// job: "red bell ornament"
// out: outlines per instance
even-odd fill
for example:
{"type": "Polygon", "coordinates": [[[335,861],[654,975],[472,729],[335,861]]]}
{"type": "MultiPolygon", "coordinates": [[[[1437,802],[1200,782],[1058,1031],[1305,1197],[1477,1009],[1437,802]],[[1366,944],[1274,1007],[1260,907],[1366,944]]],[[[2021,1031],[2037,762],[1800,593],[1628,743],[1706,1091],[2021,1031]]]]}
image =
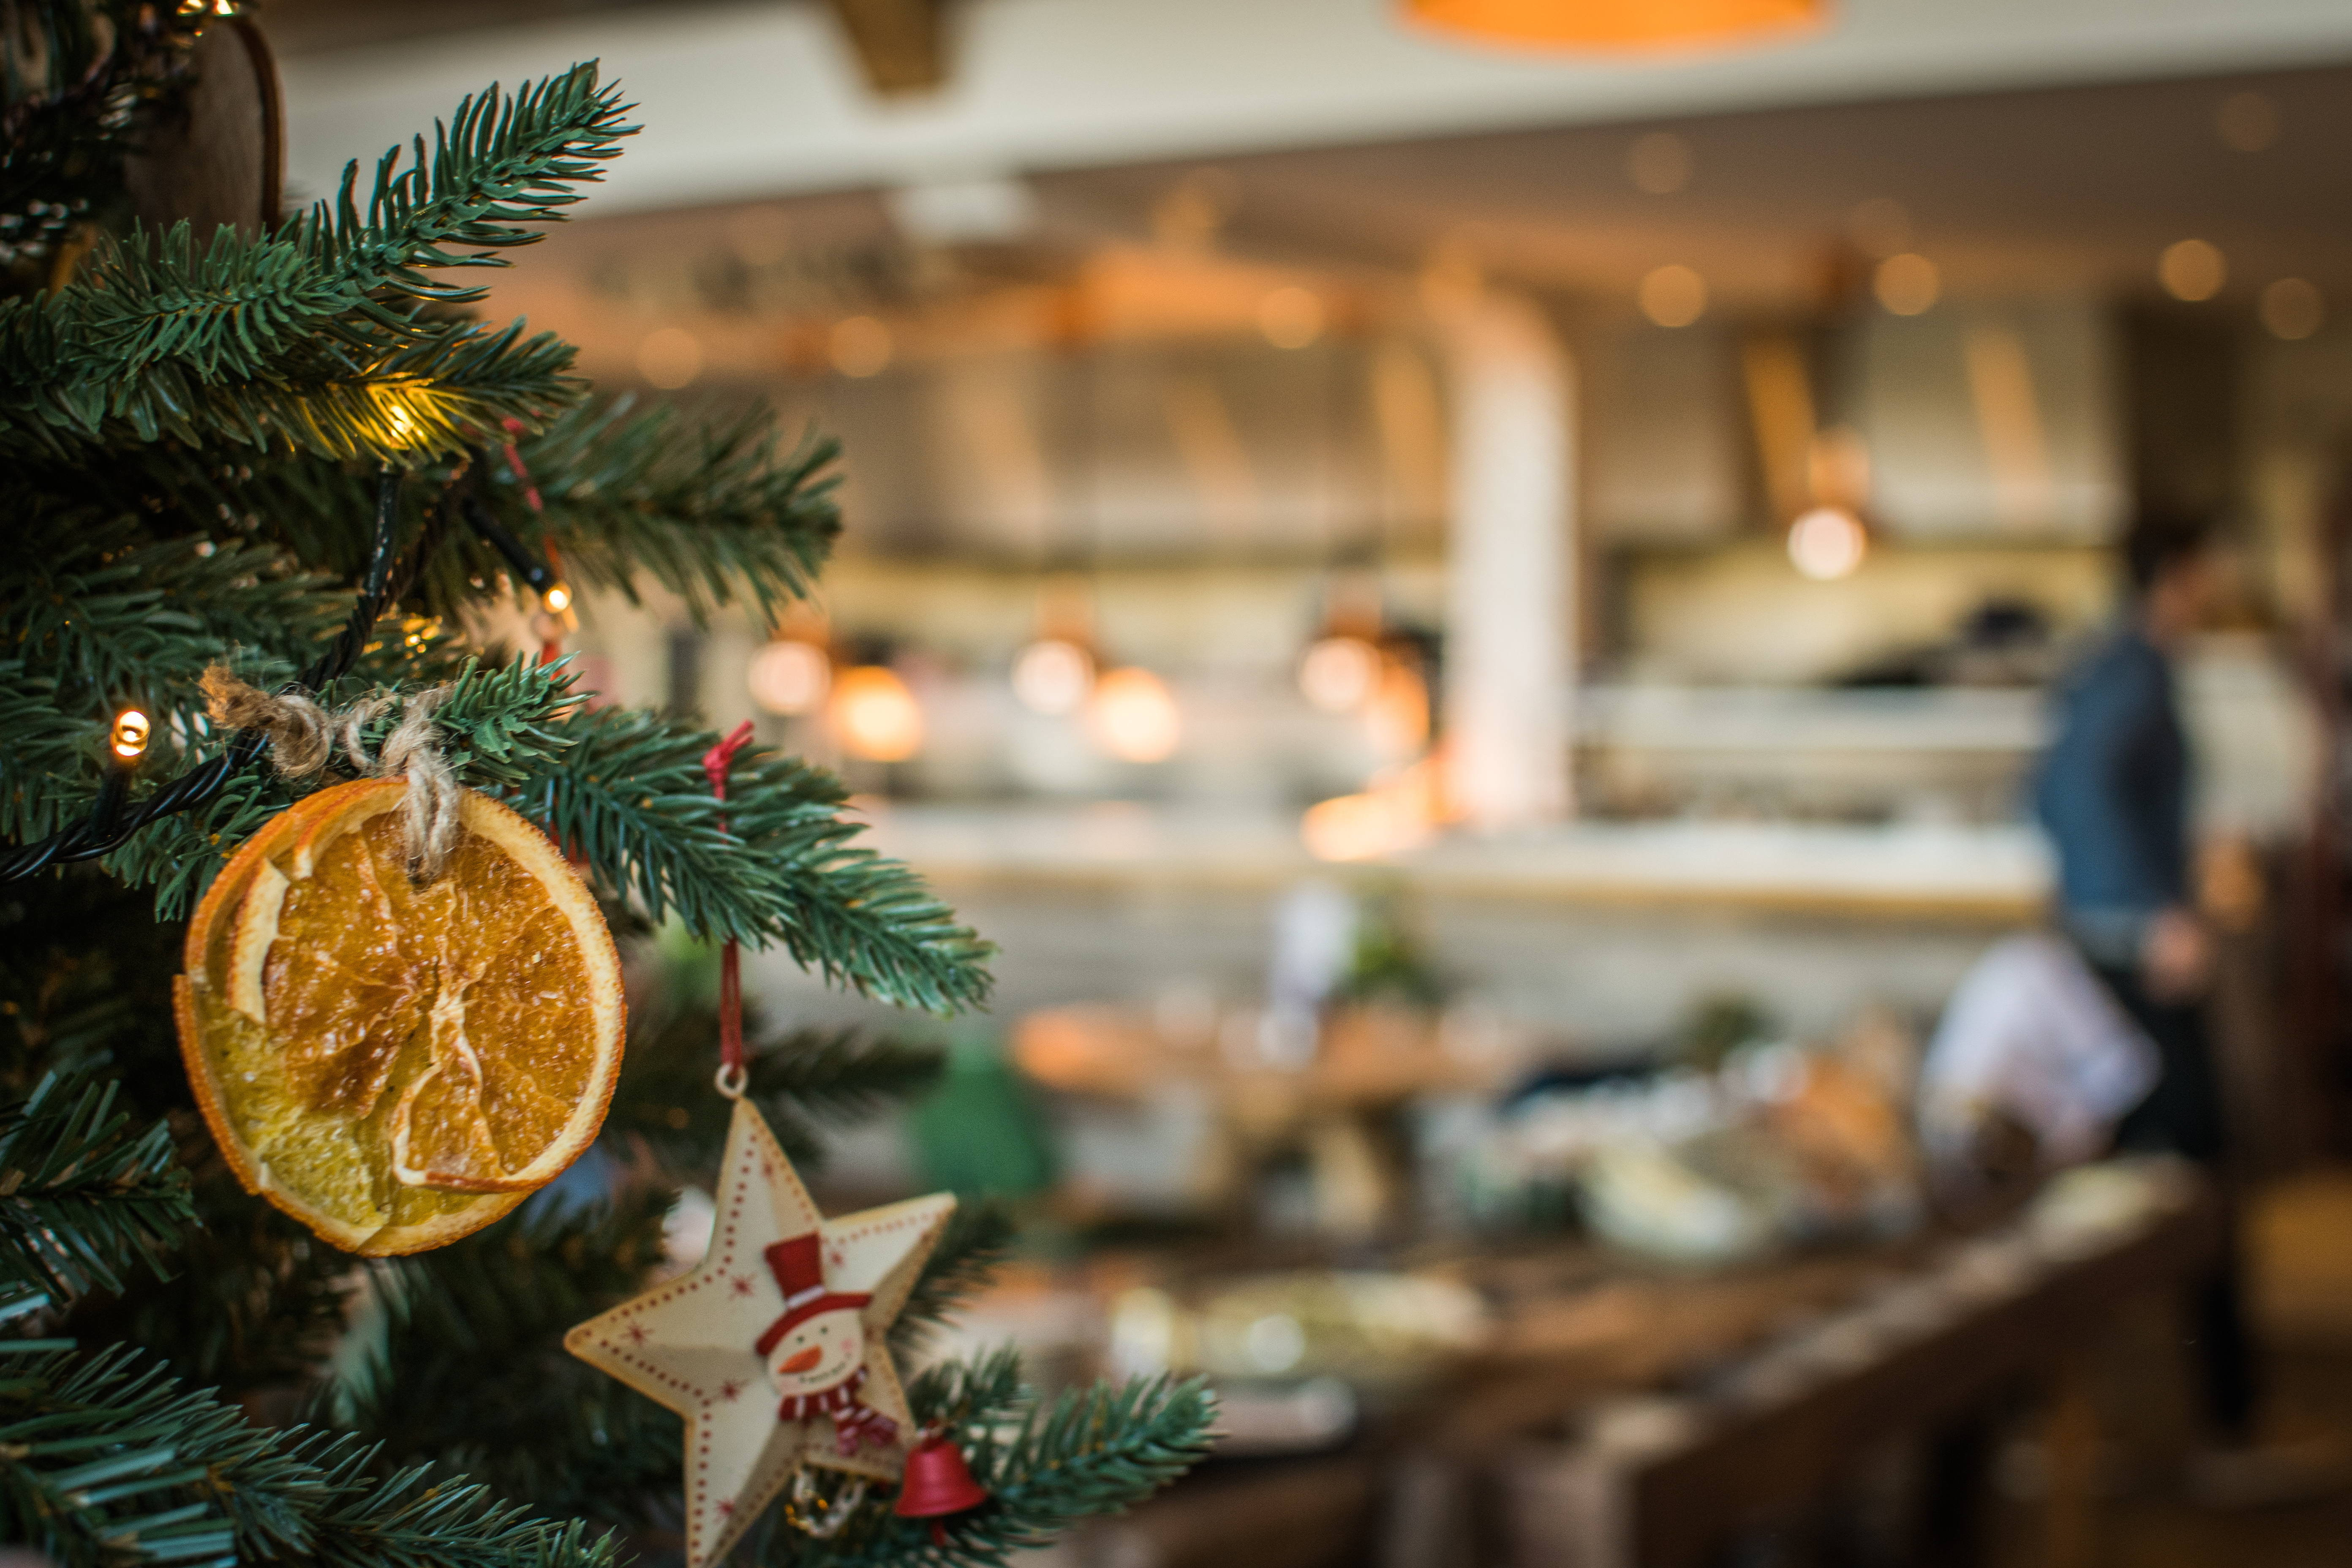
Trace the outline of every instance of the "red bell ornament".
{"type": "Polygon", "coordinates": [[[935,1543],[945,1543],[944,1517],[975,1508],[988,1500],[990,1494],[974,1480],[961,1449],[940,1430],[926,1430],[907,1459],[901,1490],[892,1511],[899,1517],[933,1520],[931,1532],[935,1543]]]}

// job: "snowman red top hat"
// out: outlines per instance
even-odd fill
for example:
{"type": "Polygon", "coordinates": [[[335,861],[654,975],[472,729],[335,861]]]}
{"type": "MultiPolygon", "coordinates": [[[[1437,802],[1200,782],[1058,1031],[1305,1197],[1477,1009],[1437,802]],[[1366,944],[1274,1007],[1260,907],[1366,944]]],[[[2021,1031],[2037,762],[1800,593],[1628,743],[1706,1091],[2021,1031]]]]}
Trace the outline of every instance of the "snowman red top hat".
{"type": "Polygon", "coordinates": [[[824,1279],[821,1237],[814,1231],[771,1245],[762,1253],[784,1297],[785,1312],[756,1341],[755,1351],[764,1358],[798,1324],[822,1313],[863,1308],[871,1300],[870,1295],[830,1292],[824,1279]]]}

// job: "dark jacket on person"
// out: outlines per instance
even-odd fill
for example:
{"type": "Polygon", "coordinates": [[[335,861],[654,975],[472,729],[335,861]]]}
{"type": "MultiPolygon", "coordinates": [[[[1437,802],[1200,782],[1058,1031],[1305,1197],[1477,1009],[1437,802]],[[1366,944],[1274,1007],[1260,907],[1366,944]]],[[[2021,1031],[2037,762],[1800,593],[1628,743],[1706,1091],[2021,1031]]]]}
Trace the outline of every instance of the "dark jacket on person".
{"type": "Polygon", "coordinates": [[[2053,739],[2042,761],[2036,789],[2037,812],[2056,850],[2061,919],[2095,961],[2131,962],[2149,918],[2161,909],[2187,901],[2189,878],[2189,763],[2169,661],[2136,625],[2126,623],[2063,677],[2056,692],[2053,739]]]}

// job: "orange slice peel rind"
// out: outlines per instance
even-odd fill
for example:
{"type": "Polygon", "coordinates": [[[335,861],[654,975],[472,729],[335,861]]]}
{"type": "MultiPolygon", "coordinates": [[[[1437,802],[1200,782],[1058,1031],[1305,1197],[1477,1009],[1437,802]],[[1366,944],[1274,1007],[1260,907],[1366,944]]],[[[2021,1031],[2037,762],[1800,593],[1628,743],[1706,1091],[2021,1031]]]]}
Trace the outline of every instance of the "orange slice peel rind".
{"type": "Polygon", "coordinates": [[[365,1255],[399,1255],[441,1246],[498,1219],[566,1168],[595,1137],[617,1078],[625,1018],[618,957],[590,890],[543,834],[507,807],[471,791],[461,796],[462,832],[442,875],[423,888],[408,881],[398,814],[404,781],[362,781],[319,791],[271,821],[225,868],[191,921],[175,1003],[182,1049],[201,1110],[242,1184],[340,1247],[365,1255]]]}

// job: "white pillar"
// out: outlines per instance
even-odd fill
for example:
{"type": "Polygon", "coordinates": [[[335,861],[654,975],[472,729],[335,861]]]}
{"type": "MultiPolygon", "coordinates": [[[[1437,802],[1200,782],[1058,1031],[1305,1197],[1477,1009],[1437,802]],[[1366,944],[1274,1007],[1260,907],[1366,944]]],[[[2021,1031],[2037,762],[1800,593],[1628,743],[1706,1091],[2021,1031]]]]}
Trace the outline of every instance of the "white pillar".
{"type": "Polygon", "coordinates": [[[1469,826],[1480,831],[1507,831],[1561,820],[1571,810],[1569,712],[1574,687],[1572,625],[1574,499],[1572,369],[1566,353],[1542,312],[1524,299],[1483,292],[1454,302],[1440,317],[1454,396],[1450,468],[1445,737],[1451,795],[1469,826]]]}

